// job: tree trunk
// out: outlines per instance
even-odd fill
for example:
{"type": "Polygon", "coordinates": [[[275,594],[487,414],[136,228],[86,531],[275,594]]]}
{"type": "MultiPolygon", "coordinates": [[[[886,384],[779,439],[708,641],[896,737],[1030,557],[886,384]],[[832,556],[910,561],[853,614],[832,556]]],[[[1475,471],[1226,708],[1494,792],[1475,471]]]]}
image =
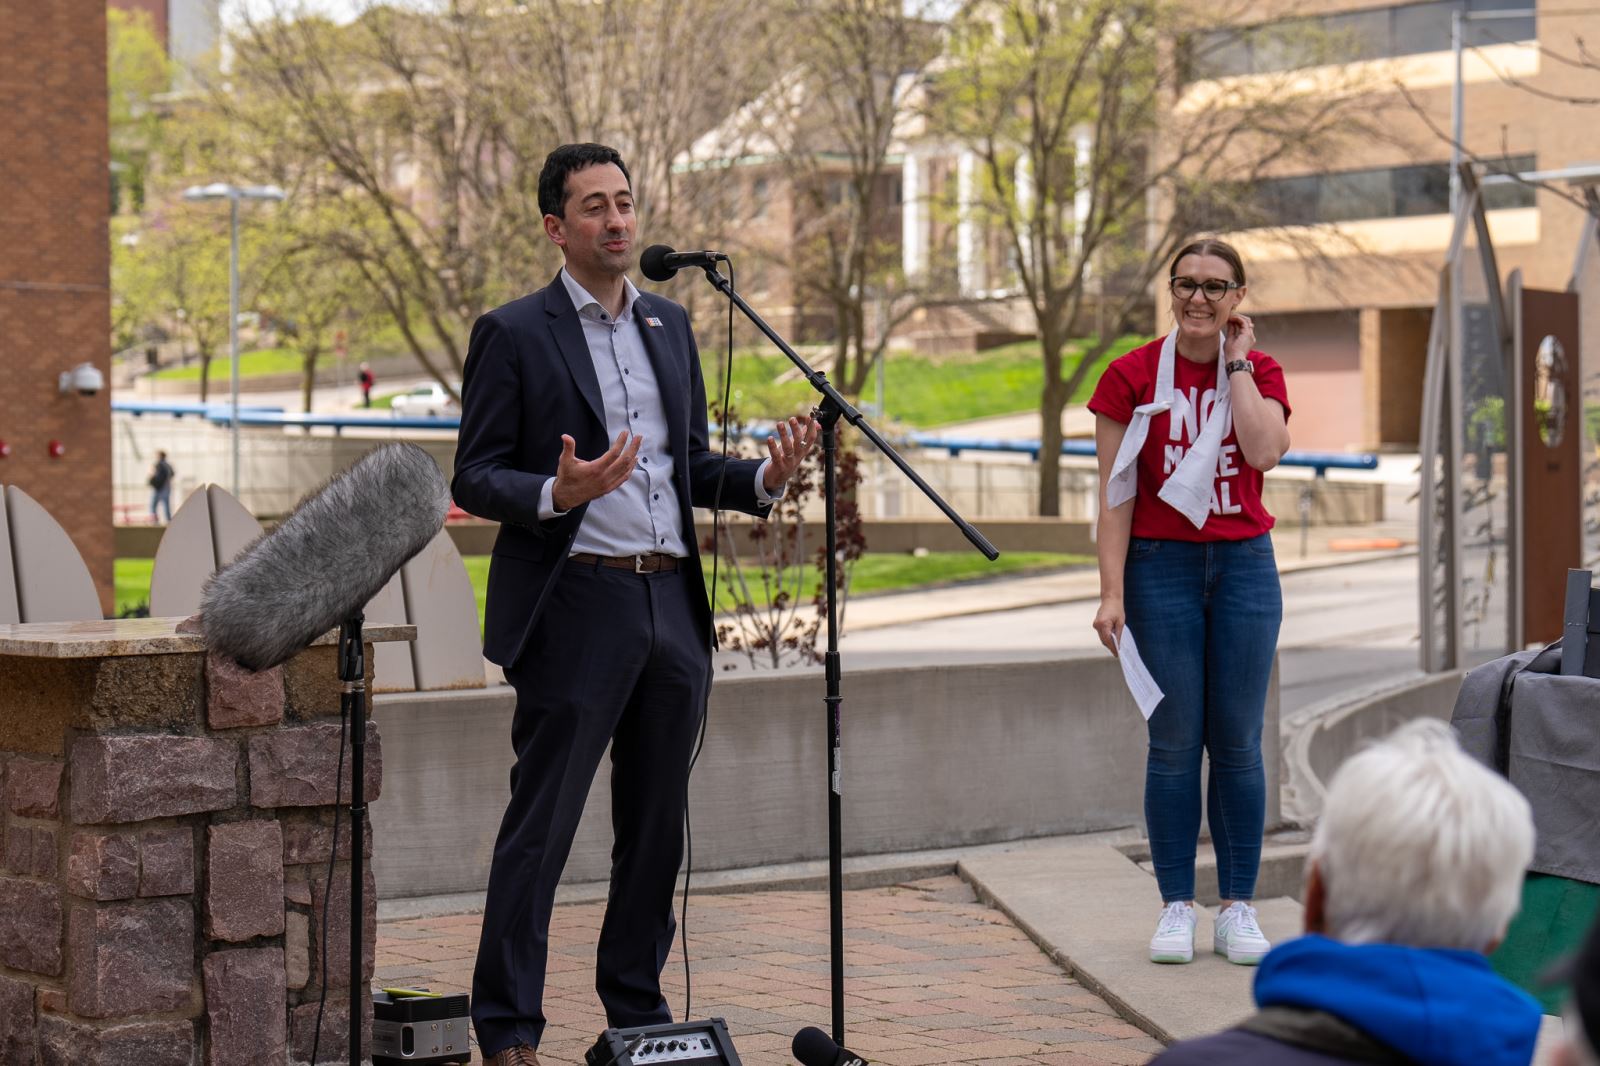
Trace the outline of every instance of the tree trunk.
{"type": "Polygon", "coordinates": [[[209,368],[212,357],[207,349],[201,348],[198,353],[200,361],[200,392],[199,401],[202,405],[207,402],[209,390],[209,368]]]}
{"type": "Polygon", "coordinates": [[[1061,420],[1067,394],[1062,377],[1062,341],[1050,331],[1040,335],[1044,377],[1040,408],[1041,419],[1038,513],[1041,517],[1058,517],[1060,513],[1060,459],[1062,440],[1061,420]]]}
{"type": "Polygon", "coordinates": [[[302,349],[302,408],[305,413],[310,414],[313,408],[313,401],[315,368],[319,352],[316,348],[302,349]]]}

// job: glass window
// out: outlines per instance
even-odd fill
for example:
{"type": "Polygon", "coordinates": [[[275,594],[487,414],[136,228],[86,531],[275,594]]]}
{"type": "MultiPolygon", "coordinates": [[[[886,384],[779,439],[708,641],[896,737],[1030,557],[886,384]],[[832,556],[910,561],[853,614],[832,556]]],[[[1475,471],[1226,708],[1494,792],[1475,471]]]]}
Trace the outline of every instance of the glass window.
{"type": "Polygon", "coordinates": [[[1253,70],[1258,73],[1288,70],[1318,62],[1322,44],[1322,34],[1316,21],[1311,19],[1287,19],[1256,27],[1249,31],[1253,70]]]}
{"type": "Polygon", "coordinates": [[[1326,41],[1325,47],[1328,60],[1336,62],[1350,62],[1387,57],[1392,54],[1390,35],[1391,11],[1385,8],[1347,13],[1328,16],[1322,20],[1326,41]]]}
{"type": "Polygon", "coordinates": [[[1247,74],[1252,72],[1250,51],[1245,31],[1234,29],[1227,29],[1199,35],[1194,39],[1192,57],[1194,78],[1207,79],[1247,74]]]}
{"type": "Polygon", "coordinates": [[[1461,3],[1450,0],[1434,0],[1434,2],[1406,5],[1392,9],[1392,54],[1397,56],[1451,50],[1452,12],[1461,8],[1461,3]]]}
{"type": "Polygon", "coordinates": [[[1317,222],[1321,179],[1320,175],[1306,175],[1297,177],[1273,179],[1262,183],[1258,191],[1262,223],[1268,225],[1295,225],[1317,222]]]}
{"type": "Polygon", "coordinates": [[[1447,164],[1428,164],[1396,168],[1391,172],[1394,198],[1394,216],[1399,217],[1449,213],[1449,169],[1447,164]]]}
{"type": "Polygon", "coordinates": [[[1389,170],[1385,169],[1346,172],[1323,175],[1318,202],[1318,221],[1328,223],[1362,219],[1391,217],[1395,214],[1389,170]]]}
{"type": "MultiPolygon", "coordinates": [[[[1485,209],[1492,210],[1535,206],[1535,190],[1534,186],[1518,183],[1485,185],[1483,192],[1485,209]]],[[[1536,169],[1536,158],[1532,154],[1507,157],[1503,159],[1489,162],[1486,168],[1488,173],[1516,173],[1529,172],[1536,169]]]]}
{"type": "Polygon", "coordinates": [[[1452,17],[1455,12],[1487,13],[1511,10],[1516,15],[1468,21],[1464,26],[1464,42],[1468,47],[1538,39],[1536,11],[1532,0],[1426,0],[1387,7],[1329,14],[1318,18],[1290,18],[1268,23],[1230,28],[1199,35],[1190,40],[1191,77],[1199,79],[1286,70],[1306,65],[1451,51],[1452,17]]]}
{"type": "Polygon", "coordinates": [[[1527,8],[1527,14],[1523,17],[1498,17],[1490,19],[1476,19],[1468,22],[1464,30],[1465,43],[1470,46],[1535,40],[1537,36],[1536,17],[1533,4],[1519,0],[1465,0],[1468,12],[1502,12],[1527,8]]]}

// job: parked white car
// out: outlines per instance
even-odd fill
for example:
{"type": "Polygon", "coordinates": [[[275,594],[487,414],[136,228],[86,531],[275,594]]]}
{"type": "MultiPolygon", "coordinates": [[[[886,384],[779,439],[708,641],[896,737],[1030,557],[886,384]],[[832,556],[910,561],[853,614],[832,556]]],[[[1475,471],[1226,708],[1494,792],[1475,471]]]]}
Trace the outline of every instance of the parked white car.
{"type": "Polygon", "coordinates": [[[391,403],[390,412],[393,417],[435,417],[458,416],[460,412],[458,401],[438,382],[428,382],[414,387],[407,392],[394,397],[391,403]]]}

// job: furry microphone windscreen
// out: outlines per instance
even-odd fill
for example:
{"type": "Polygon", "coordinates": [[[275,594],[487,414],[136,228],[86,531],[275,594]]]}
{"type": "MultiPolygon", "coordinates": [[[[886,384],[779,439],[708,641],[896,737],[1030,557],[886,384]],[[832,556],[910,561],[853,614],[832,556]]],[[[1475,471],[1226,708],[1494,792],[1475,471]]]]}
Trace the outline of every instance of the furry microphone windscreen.
{"type": "Polygon", "coordinates": [[[255,540],[235,560],[212,575],[202,592],[200,626],[206,645],[256,672],[278,665],[363,608],[404,564],[426,546],[442,527],[450,502],[449,488],[437,464],[425,450],[413,444],[397,443],[376,448],[300,502],[279,526],[255,540]]]}

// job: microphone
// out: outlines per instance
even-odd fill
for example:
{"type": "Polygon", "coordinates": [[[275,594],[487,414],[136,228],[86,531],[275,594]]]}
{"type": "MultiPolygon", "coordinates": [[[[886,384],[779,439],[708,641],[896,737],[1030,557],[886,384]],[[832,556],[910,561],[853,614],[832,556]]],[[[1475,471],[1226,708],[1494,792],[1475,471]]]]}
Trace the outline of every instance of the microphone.
{"type": "Polygon", "coordinates": [[[653,281],[663,282],[671,279],[679,269],[711,266],[715,261],[728,261],[728,256],[719,252],[708,250],[677,252],[669,246],[657,244],[646,248],[640,258],[640,268],[645,277],[653,281]]]}
{"type": "Polygon", "coordinates": [[[842,1048],[821,1030],[815,1027],[805,1027],[797,1032],[792,1043],[793,1057],[803,1066],[867,1066],[867,1061],[849,1050],[842,1048]]]}
{"type": "Polygon", "coordinates": [[[200,629],[208,647],[232,657],[253,672],[279,665],[320,636],[361,611],[399,569],[431,541],[441,529],[451,501],[448,486],[437,464],[425,450],[407,442],[378,447],[300,501],[280,526],[258,538],[206,582],[201,595],[200,629]]]}

